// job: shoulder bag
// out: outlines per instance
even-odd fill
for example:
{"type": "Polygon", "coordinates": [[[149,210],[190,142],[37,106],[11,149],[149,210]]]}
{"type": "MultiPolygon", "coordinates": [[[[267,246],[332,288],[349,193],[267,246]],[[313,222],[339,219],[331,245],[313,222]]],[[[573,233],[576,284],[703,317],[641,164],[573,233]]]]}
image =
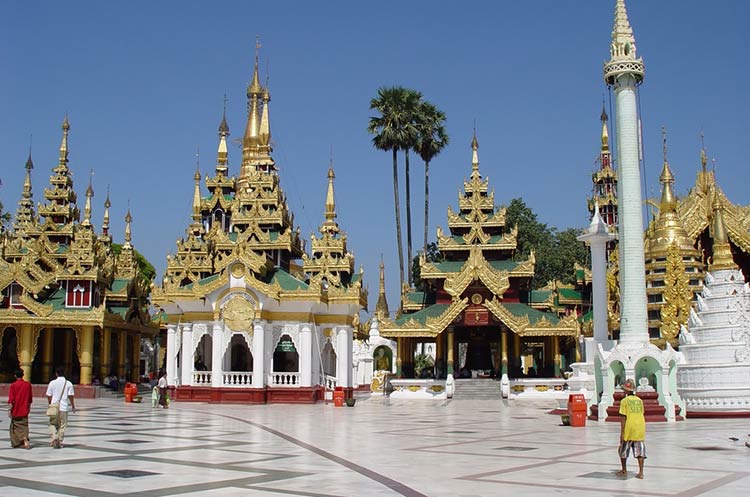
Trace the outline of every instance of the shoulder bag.
{"type": "Polygon", "coordinates": [[[59,414],[59,405],[64,394],[66,389],[67,383],[67,379],[63,386],[60,396],[56,402],[49,404],[46,411],[46,415],[51,418],[56,418],[59,414]]]}

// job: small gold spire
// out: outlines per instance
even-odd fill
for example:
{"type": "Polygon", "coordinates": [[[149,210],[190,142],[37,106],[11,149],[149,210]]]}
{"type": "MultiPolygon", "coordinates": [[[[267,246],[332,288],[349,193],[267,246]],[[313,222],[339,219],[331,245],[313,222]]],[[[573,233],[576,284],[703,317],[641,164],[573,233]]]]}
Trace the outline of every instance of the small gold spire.
{"type": "Polygon", "coordinates": [[[252,80],[247,90],[247,95],[249,99],[252,96],[262,96],[263,89],[259,82],[259,50],[262,46],[260,43],[259,36],[256,34],[255,55],[254,71],[253,75],[252,80]]]}
{"type": "Polygon", "coordinates": [[[734,262],[725,223],[723,217],[723,210],[717,190],[714,187],[713,194],[713,231],[712,235],[713,239],[713,252],[709,268],[711,271],[731,269],[737,269],[737,265],[734,262]]]}
{"type": "Polygon", "coordinates": [[[123,249],[128,249],[132,248],[131,240],[132,242],[131,229],[132,217],[129,206],[125,218],[125,242],[123,245],[123,249]]]}
{"type": "Polygon", "coordinates": [[[109,224],[110,216],[109,211],[111,204],[109,193],[109,184],[107,187],[107,195],[104,204],[104,209],[105,207],[103,218],[102,227],[102,231],[105,236],[108,236],[109,224]]]}
{"type": "Polygon", "coordinates": [[[90,178],[88,186],[85,193],[86,197],[86,200],[84,208],[84,218],[82,222],[82,226],[91,227],[92,200],[94,193],[92,184],[94,172],[92,168],[90,171],[90,178]]]}
{"type": "Polygon", "coordinates": [[[26,173],[25,178],[23,186],[22,198],[32,198],[31,170],[33,169],[33,163],[32,158],[31,151],[29,151],[29,155],[25,164],[26,173]]]}
{"type": "Polygon", "coordinates": [[[477,138],[476,133],[476,127],[474,128],[473,137],[471,142],[472,154],[472,168],[473,172],[478,172],[479,166],[478,151],[478,147],[479,147],[477,138]]]}
{"type": "Polygon", "coordinates": [[[263,91],[262,102],[263,100],[263,107],[259,129],[259,136],[261,145],[267,146],[270,145],[270,136],[271,138],[270,129],[269,104],[271,100],[270,93],[268,89],[268,81],[263,91]]]}
{"type": "Polygon", "coordinates": [[[602,123],[601,144],[601,152],[609,152],[609,139],[608,128],[607,124],[608,118],[604,107],[604,103],[602,103],[602,113],[600,117],[602,123]]]}
{"type": "Polygon", "coordinates": [[[701,148],[700,159],[703,173],[707,172],[706,171],[707,161],[707,157],[705,145],[704,140],[704,134],[702,130],[700,133],[701,144],[701,148]]]}
{"type": "Polygon", "coordinates": [[[192,218],[194,222],[200,222],[201,216],[201,198],[200,185],[201,175],[199,167],[196,167],[196,171],[194,175],[195,186],[194,188],[193,209],[192,218]]]}
{"type": "Polygon", "coordinates": [[[227,176],[228,168],[228,157],[227,138],[230,134],[229,128],[226,121],[226,111],[227,97],[225,93],[224,98],[224,106],[222,119],[218,129],[218,133],[220,137],[217,153],[216,173],[219,175],[227,176]]]}
{"type": "Polygon", "coordinates": [[[381,254],[379,281],[379,292],[378,299],[376,305],[376,314],[386,316],[384,317],[389,317],[389,312],[385,289],[385,276],[383,258],[381,254]]]}
{"type": "Polygon", "coordinates": [[[67,112],[62,125],[63,135],[59,151],[59,160],[60,164],[67,164],[68,158],[68,137],[70,126],[68,119],[67,112]]]}
{"type": "Polygon", "coordinates": [[[325,218],[326,220],[320,228],[321,233],[327,232],[332,234],[340,232],[338,224],[335,220],[337,216],[335,208],[334,183],[335,175],[332,163],[332,160],[327,174],[328,180],[328,185],[325,206],[325,218]]]}
{"type": "Polygon", "coordinates": [[[659,179],[663,186],[662,192],[662,196],[659,208],[660,213],[675,212],[677,205],[677,200],[673,192],[672,186],[674,182],[674,177],[669,166],[667,158],[667,148],[666,127],[662,125],[663,153],[663,168],[659,179]]]}

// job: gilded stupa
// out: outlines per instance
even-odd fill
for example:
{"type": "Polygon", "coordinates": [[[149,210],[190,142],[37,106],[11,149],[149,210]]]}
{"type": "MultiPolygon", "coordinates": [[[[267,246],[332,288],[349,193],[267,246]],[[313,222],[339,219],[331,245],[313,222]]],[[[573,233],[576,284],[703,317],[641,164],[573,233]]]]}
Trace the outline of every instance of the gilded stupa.
{"type": "Polygon", "coordinates": [[[253,75],[247,90],[248,110],[242,142],[242,160],[236,176],[230,175],[227,141],[230,132],[225,109],[219,128],[217,161],[213,177],[205,177],[205,192],[202,188],[200,170],[195,173],[191,220],[184,237],[177,242],[177,253],[169,256],[162,286],[153,291],[153,302],[162,310],[168,323],[166,370],[169,384],[177,386],[176,399],[257,402],[312,402],[322,399],[324,389],[336,385],[352,391],[352,336],[359,323],[359,310],[366,307],[367,293],[362,286],[362,270],[354,271],[354,255],[347,249],[347,238],[337,222],[333,166],[329,167],[324,216],[318,235],[311,235],[311,253],[307,253],[283,191],[273,153],[270,125],[270,90],[260,84],[257,47],[253,75]]]}
{"type": "MultiPolygon", "coordinates": [[[[16,366],[23,369],[27,380],[44,384],[54,377],[53,368],[58,365],[65,367],[67,376],[82,386],[92,385],[94,378],[114,374],[135,381],[140,378],[141,340],[158,334],[158,329],[151,326],[147,309],[149,282],[140,274],[131,234],[132,215],[126,214],[125,242],[120,246],[115,245],[109,230],[109,194],[106,199],[101,232],[97,233],[92,218],[94,190],[90,179],[86,192],[82,221],[69,162],[69,142],[70,125],[66,115],[62,125],[62,137],[57,165],[53,168],[49,187],[44,190],[44,203],[34,206],[32,188],[33,161],[30,154],[25,166],[26,172],[21,197],[11,229],[3,239],[0,261],[0,288],[2,292],[0,311],[0,367],[7,382],[16,366]]],[[[94,396],[92,389],[83,388],[75,392],[77,396],[94,396]]]]}

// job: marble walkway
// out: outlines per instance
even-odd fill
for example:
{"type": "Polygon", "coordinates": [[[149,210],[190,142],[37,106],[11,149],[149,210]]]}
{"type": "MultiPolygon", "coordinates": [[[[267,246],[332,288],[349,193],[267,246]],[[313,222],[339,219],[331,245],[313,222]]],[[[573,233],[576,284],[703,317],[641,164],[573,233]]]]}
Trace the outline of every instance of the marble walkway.
{"type": "Polygon", "coordinates": [[[574,495],[583,497],[610,496],[718,497],[750,495],[750,450],[743,444],[750,430],[750,420],[692,420],[676,424],[650,424],[647,431],[648,456],[644,480],[619,478],[614,474],[620,465],[615,451],[619,425],[590,423],[586,428],[561,427],[559,417],[545,414],[550,405],[485,401],[409,402],[374,399],[359,400],[354,408],[337,408],[322,404],[312,406],[284,405],[251,406],[178,403],[168,410],[154,409],[145,404],[126,404],[116,400],[79,401],[79,412],[71,416],[64,450],[49,449],[43,406],[38,398],[31,416],[33,449],[10,449],[7,417],[0,422],[0,496],[11,497],[66,495],[86,497],[133,496],[304,496],[315,497],[368,496],[445,497],[574,495]]]}

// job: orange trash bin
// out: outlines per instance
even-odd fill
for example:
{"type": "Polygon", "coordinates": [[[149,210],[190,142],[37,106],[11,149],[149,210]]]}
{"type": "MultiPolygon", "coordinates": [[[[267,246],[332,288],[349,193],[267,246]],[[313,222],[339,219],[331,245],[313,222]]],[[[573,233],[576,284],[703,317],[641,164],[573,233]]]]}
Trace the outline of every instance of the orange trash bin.
{"type": "Polygon", "coordinates": [[[585,398],[583,394],[570,394],[568,400],[568,404],[567,408],[570,421],[570,426],[575,427],[585,427],[587,414],[587,406],[585,398]]]}
{"type": "Polygon", "coordinates": [[[333,393],[333,399],[335,408],[336,407],[343,407],[344,405],[344,392],[342,388],[340,387],[336,387],[333,393]]]}
{"type": "Polygon", "coordinates": [[[137,393],[137,388],[135,384],[131,383],[126,383],[124,390],[125,402],[129,403],[133,402],[133,399],[137,393]]]}

